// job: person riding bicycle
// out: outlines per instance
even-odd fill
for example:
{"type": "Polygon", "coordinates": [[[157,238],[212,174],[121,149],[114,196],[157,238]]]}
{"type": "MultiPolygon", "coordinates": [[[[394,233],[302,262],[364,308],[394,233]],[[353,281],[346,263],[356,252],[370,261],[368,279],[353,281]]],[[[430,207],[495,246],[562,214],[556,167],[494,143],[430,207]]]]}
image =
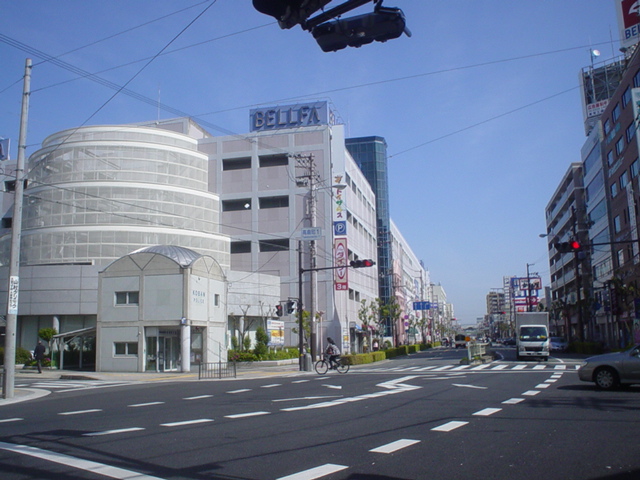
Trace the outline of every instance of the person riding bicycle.
{"type": "Polygon", "coordinates": [[[327,338],[328,345],[326,349],[325,348],[325,353],[328,357],[329,361],[330,369],[335,369],[339,364],[340,351],[339,349],[331,337],[327,338]]]}

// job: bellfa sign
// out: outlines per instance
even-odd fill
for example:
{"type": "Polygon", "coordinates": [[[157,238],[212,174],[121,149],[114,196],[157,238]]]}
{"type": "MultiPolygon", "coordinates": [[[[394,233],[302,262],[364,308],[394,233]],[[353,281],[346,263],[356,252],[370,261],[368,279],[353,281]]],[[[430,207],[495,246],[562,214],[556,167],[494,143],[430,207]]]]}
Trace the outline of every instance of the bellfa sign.
{"type": "Polygon", "coordinates": [[[250,110],[250,131],[268,131],[282,129],[314,126],[325,125],[329,124],[329,113],[327,101],[323,102],[316,102],[308,104],[301,104],[254,109],[250,110]]]}

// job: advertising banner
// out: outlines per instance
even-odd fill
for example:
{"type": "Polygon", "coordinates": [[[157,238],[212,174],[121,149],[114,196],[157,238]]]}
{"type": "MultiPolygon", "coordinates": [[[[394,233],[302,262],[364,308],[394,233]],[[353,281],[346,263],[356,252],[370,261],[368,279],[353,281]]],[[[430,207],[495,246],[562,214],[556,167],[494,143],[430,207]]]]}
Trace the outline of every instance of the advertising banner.
{"type": "Polygon", "coordinates": [[[334,269],[335,291],[348,291],[348,257],[347,238],[345,237],[334,239],[334,266],[339,267],[334,269]]]}
{"type": "Polygon", "coordinates": [[[269,346],[284,346],[284,321],[271,320],[267,320],[267,333],[269,337],[269,346]]]}
{"type": "Polygon", "coordinates": [[[634,45],[640,41],[640,2],[637,0],[616,0],[616,3],[618,22],[620,33],[620,41],[621,47],[628,48],[634,45]]]}

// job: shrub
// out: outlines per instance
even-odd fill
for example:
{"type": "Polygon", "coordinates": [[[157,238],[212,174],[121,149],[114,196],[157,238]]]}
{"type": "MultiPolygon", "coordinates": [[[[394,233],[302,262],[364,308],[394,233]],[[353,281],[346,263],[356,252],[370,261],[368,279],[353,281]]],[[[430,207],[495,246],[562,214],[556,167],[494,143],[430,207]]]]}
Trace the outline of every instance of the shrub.
{"type": "MultiPolygon", "coordinates": [[[[27,364],[32,358],[31,352],[28,350],[21,347],[16,347],[15,364],[27,364]]],[[[5,352],[4,347],[0,347],[0,365],[4,365],[4,356],[5,352]]]]}
{"type": "Polygon", "coordinates": [[[38,331],[38,337],[47,342],[51,341],[54,335],[58,333],[56,329],[54,328],[43,328],[38,331]]]}
{"type": "Polygon", "coordinates": [[[269,338],[262,326],[259,326],[256,330],[256,344],[254,348],[253,352],[258,358],[262,358],[268,354],[268,346],[267,346],[269,338]]]}

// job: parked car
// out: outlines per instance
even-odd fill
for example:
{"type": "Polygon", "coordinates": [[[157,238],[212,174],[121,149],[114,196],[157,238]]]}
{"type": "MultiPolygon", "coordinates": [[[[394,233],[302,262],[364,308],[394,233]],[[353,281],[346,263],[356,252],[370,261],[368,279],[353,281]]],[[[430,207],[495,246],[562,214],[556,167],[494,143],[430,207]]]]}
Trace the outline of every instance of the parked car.
{"type": "Polygon", "coordinates": [[[640,384],[640,344],[625,351],[621,352],[598,355],[586,359],[578,371],[580,380],[590,382],[594,382],[597,387],[604,390],[611,389],[623,384],[640,384]]]}
{"type": "Polygon", "coordinates": [[[564,352],[568,349],[568,344],[567,340],[561,337],[550,337],[550,351],[560,352],[564,352]]]}
{"type": "Polygon", "coordinates": [[[508,338],[504,340],[503,340],[502,344],[508,346],[512,346],[516,344],[515,338],[508,338]]]}

